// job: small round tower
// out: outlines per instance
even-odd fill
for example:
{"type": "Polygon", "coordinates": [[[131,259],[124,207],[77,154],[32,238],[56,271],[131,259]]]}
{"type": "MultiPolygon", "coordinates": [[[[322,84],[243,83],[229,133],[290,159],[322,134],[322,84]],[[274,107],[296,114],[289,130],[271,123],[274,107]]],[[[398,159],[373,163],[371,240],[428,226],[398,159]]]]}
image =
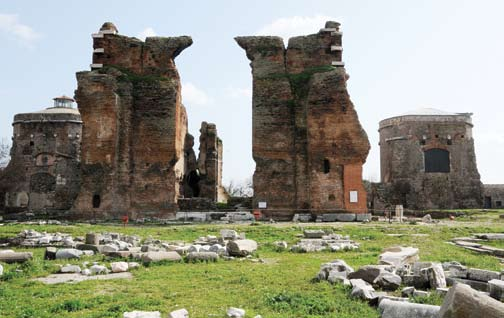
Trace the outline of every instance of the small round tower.
{"type": "Polygon", "coordinates": [[[15,115],[13,125],[13,140],[11,152],[11,160],[5,171],[3,178],[14,178],[15,182],[7,183],[7,188],[0,191],[5,193],[5,208],[7,212],[23,212],[27,211],[36,213],[45,212],[49,215],[53,211],[68,210],[71,206],[80,186],[80,172],[79,168],[82,125],[80,113],[73,105],[74,99],[63,95],[53,99],[55,105],[40,111],[15,115]]]}
{"type": "Polygon", "coordinates": [[[472,132],[472,113],[450,113],[430,108],[424,108],[382,120],[379,124],[380,144],[381,180],[384,185],[388,185],[389,197],[395,200],[394,204],[402,204],[409,209],[464,208],[482,207],[482,187],[477,167],[472,132]]]}

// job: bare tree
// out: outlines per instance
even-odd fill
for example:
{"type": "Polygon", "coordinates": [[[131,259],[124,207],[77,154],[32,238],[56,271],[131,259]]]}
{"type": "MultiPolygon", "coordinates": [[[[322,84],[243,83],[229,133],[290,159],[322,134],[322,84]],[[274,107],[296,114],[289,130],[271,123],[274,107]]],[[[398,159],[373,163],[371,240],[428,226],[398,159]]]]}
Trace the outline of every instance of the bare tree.
{"type": "Polygon", "coordinates": [[[231,180],[227,186],[225,186],[225,189],[230,196],[233,197],[252,197],[253,195],[253,186],[252,177],[250,177],[246,179],[241,181],[231,180]]]}
{"type": "Polygon", "coordinates": [[[0,140],[0,170],[6,167],[10,160],[10,148],[11,146],[7,139],[4,138],[0,140]]]}

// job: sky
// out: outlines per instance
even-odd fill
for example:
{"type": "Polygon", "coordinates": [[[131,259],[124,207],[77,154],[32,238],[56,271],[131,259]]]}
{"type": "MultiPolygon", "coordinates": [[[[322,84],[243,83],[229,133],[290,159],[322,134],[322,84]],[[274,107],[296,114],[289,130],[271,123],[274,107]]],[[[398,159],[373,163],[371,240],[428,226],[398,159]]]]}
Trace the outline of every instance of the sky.
{"type": "Polygon", "coordinates": [[[398,115],[413,109],[429,107],[451,112],[472,112],[478,168],[484,183],[504,183],[504,172],[500,161],[504,159],[504,31],[502,16],[504,1],[496,0],[467,1],[463,0],[384,1],[295,0],[215,1],[92,1],[5,1],[0,2],[0,139],[12,137],[12,121],[14,114],[35,111],[51,106],[53,97],[63,94],[73,96],[76,85],[75,72],[89,69],[92,53],[92,33],[97,32],[104,21],[111,21],[116,25],[120,34],[142,38],[146,36],[192,36],[194,44],[175,58],[183,86],[182,98],[188,112],[190,133],[197,137],[201,121],[214,122],[224,143],[224,183],[231,181],[239,182],[253,175],[254,165],[251,152],[252,78],[248,59],[232,38],[241,35],[280,35],[287,41],[288,37],[319,32],[326,20],[340,21],[343,34],[343,60],[350,75],[348,90],[371,144],[371,150],[364,168],[364,179],[379,181],[378,122],[385,118],[398,115]]]}

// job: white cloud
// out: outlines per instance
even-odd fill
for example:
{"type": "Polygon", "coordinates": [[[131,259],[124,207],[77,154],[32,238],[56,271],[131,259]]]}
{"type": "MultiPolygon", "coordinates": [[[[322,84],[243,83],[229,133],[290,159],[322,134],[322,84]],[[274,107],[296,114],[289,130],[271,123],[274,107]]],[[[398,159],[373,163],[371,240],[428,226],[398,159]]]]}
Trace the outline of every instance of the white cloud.
{"type": "Polygon", "coordinates": [[[157,34],[152,27],[148,27],[143,30],[143,31],[139,33],[137,37],[142,40],[144,40],[148,37],[152,37],[157,36],[157,34]]]}
{"type": "Polygon", "coordinates": [[[341,22],[341,19],[336,19],[332,17],[321,15],[317,15],[313,16],[297,16],[280,18],[264,26],[256,32],[256,35],[270,35],[279,36],[283,38],[286,43],[289,37],[317,33],[320,29],[324,27],[326,21],[336,21],[341,22]]]}
{"type": "Polygon", "coordinates": [[[239,88],[231,86],[228,86],[226,89],[226,95],[232,98],[243,98],[241,97],[251,98],[252,96],[252,89],[250,88],[239,88]]]}
{"type": "Polygon", "coordinates": [[[184,104],[206,105],[210,103],[212,101],[210,97],[202,90],[198,88],[192,83],[191,82],[187,82],[182,84],[182,100],[184,104]]]}
{"type": "Polygon", "coordinates": [[[0,14],[0,32],[2,32],[13,36],[24,45],[31,47],[34,43],[37,40],[42,36],[31,28],[27,25],[20,23],[18,15],[14,14],[0,14]]]}

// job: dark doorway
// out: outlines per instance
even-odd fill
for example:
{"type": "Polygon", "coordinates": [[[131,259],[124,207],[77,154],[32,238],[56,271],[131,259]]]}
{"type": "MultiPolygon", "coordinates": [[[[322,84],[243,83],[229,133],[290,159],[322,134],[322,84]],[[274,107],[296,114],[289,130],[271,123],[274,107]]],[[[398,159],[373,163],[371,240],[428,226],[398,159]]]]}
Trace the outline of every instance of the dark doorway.
{"type": "Polygon", "coordinates": [[[328,159],[324,159],[324,165],[323,170],[325,174],[329,173],[330,171],[330,161],[328,159]]]}
{"type": "Polygon", "coordinates": [[[495,204],[497,208],[502,208],[502,201],[495,201],[495,204]]]}
{"type": "Polygon", "coordinates": [[[424,155],[425,167],[425,172],[430,173],[450,173],[450,160],[449,153],[447,150],[436,148],[424,151],[424,155]]]}
{"type": "Polygon", "coordinates": [[[100,195],[96,194],[94,195],[93,196],[92,202],[93,208],[99,208],[101,204],[101,199],[100,195]]]}
{"type": "Polygon", "coordinates": [[[192,191],[192,196],[195,197],[199,197],[200,191],[199,183],[200,179],[200,178],[199,174],[197,170],[192,170],[187,177],[187,183],[191,189],[192,191]]]}
{"type": "Polygon", "coordinates": [[[485,196],[484,199],[484,207],[485,209],[489,209],[492,208],[492,200],[490,196],[485,196]]]}

